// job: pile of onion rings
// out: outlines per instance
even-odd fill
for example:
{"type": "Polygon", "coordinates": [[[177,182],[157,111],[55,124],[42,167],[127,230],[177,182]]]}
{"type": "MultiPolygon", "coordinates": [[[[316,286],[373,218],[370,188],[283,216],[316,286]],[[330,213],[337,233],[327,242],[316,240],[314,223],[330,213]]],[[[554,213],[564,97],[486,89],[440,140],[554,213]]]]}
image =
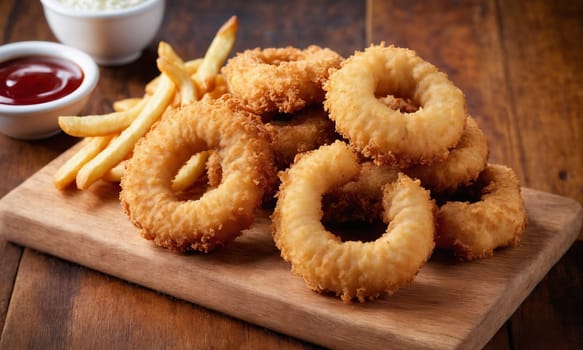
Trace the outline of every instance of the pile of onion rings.
{"type": "Polygon", "coordinates": [[[122,208],[144,237],[159,246],[181,253],[192,251],[207,252],[226,246],[253,223],[257,208],[272,206],[273,239],[284,260],[290,263],[292,272],[300,276],[309,288],[317,292],[334,294],[345,302],[370,300],[396,291],[403,285],[412,281],[436,248],[449,250],[462,261],[491,257],[496,249],[517,246],[528,221],[517,177],[510,168],[488,162],[488,142],[477,120],[467,114],[464,94],[443,72],[408,49],[378,44],[357,52],[345,59],[329,48],[258,48],[237,53],[219,70],[218,66],[232,46],[232,39],[218,60],[201,62],[212,68],[187,73],[187,64],[174,55],[174,64],[160,59],[159,66],[166,69],[159,79],[148,85],[144,99],[151,98],[163,83],[171,88],[161,116],[137,142],[119,172],[122,208]],[[365,232],[379,222],[384,228],[376,238],[355,235],[349,239],[325,225],[346,225],[357,222],[365,232]]]}
{"type": "MultiPolygon", "coordinates": [[[[339,63],[331,50],[312,47],[302,50],[293,48],[248,50],[230,59],[222,70],[227,88],[225,95],[201,109],[214,116],[213,109],[219,109],[241,129],[243,115],[253,122],[255,132],[242,136],[247,142],[255,138],[263,139],[253,152],[264,155],[248,171],[260,187],[244,186],[254,201],[243,206],[247,210],[233,221],[219,221],[230,230],[227,235],[215,235],[217,227],[199,229],[194,227],[175,233],[159,228],[144,228],[143,221],[155,224],[156,220],[133,219],[143,230],[145,236],[153,239],[160,245],[179,251],[191,249],[209,251],[232,240],[251,222],[254,208],[270,203],[269,198],[274,195],[273,238],[283,257],[312,291],[337,294],[343,301],[375,299],[384,293],[391,294],[404,284],[411,282],[419,270],[430,257],[435,247],[452,250],[457,258],[468,260],[488,257],[498,248],[517,245],[527,221],[517,179],[509,168],[504,168],[504,183],[491,174],[500,166],[488,165],[488,147],[486,137],[475,120],[466,113],[464,95],[444,74],[409,50],[381,45],[368,48],[339,63]],[[381,223],[387,228],[376,238],[357,237],[346,240],[326,227],[326,223],[341,225],[353,222],[368,224],[381,223]],[[460,192],[476,187],[483,192],[472,204],[460,203],[460,192]],[[226,113],[221,105],[225,100],[239,113],[226,113]],[[512,216],[500,217],[500,213],[510,204],[512,216]],[[328,60],[314,59],[315,52],[328,56],[328,60]],[[279,177],[273,172],[262,169],[279,169],[279,177]],[[310,74],[298,74],[298,67],[310,74]],[[234,221],[245,224],[233,227],[234,221]],[[272,187],[279,181],[279,188],[272,187]]],[[[209,192],[223,192],[225,179],[234,177],[223,152],[211,149],[206,161],[209,192]]],[[[121,188],[144,181],[146,177],[136,177],[130,160],[121,188]]],[[[122,200],[131,218],[131,201],[122,193],[122,200]]],[[[199,113],[200,107],[183,108],[182,115],[193,109],[194,119],[199,113]]],[[[163,120],[151,134],[156,135],[156,129],[173,129],[163,120]]],[[[137,157],[150,157],[138,144],[137,157]]],[[[229,139],[228,133],[219,132],[216,137],[229,139]]],[[[224,209],[233,210],[226,201],[224,209]]],[[[159,169],[148,175],[153,178],[159,169]]],[[[142,200],[134,198],[136,206],[142,200]]]]}

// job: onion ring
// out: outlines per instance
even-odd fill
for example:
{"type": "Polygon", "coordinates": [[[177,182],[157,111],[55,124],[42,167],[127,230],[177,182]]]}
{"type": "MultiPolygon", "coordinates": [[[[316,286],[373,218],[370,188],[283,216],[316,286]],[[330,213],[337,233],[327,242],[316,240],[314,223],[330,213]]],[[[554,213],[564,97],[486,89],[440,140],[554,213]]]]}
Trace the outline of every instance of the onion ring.
{"type": "Polygon", "coordinates": [[[215,188],[219,186],[221,182],[222,178],[221,157],[218,152],[210,152],[209,156],[206,163],[207,176],[208,180],[208,184],[211,188],[215,188]]]}
{"type": "Polygon", "coordinates": [[[133,155],[127,163],[126,170],[121,180],[121,189],[120,197],[124,210],[134,225],[141,229],[141,234],[158,245],[179,252],[194,250],[208,252],[234,239],[253,222],[256,208],[261,204],[264,188],[269,188],[276,179],[276,172],[273,162],[267,133],[258,117],[246,113],[233,98],[226,95],[217,100],[203,99],[177,110],[171,111],[142,139],[136,144],[133,155]],[[198,200],[183,200],[171,189],[171,182],[180,167],[194,154],[214,148],[220,154],[222,173],[221,181],[218,187],[209,189],[198,200]]]}
{"type": "Polygon", "coordinates": [[[468,185],[478,177],[480,173],[487,165],[489,152],[488,148],[487,139],[477,123],[472,117],[468,116],[465,127],[459,142],[444,161],[436,162],[429,165],[422,165],[414,166],[403,171],[411,177],[420,179],[423,186],[429,189],[434,193],[453,192],[459,187],[468,185]]]}
{"type": "Polygon", "coordinates": [[[385,47],[384,43],[378,46],[371,46],[363,52],[358,52],[343,62],[342,67],[331,74],[324,86],[326,93],[325,107],[336,124],[337,131],[349,140],[351,144],[364,154],[379,163],[393,164],[402,167],[414,164],[426,164],[446,158],[450,148],[454,147],[460,139],[466,119],[465,96],[447,77],[434,66],[418,57],[414,51],[393,46],[385,47]],[[390,94],[398,97],[411,98],[420,108],[412,113],[406,113],[390,108],[379,99],[390,94]]]}
{"type": "Polygon", "coordinates": [[[334,123],[328,117],[328,115],[321,106],[311,106],[303,109],[291,115],[284,115],[288,120],[274,118],[270,121],[266,123],[266,128],[271,136],[275,162],[279,169],[286,169],[293,161],[296,154],[319,148],[319,146],[331,143],[339,137],[335,131],[334,123]]]}
{"type": "Polygon", "coordinates": [[[413,113],[419,109],[419,108],[411,98],[404,98],[396,97],[392,95],[388,95],[383,97],[379,97],[378,100],[380,101],[388,107],[394,110],[398,110],[402,113],[413,113]]]}
{"type": "Polygon", "coordinates": [[[436,216],[437,223],[436,242],[438,247],[452,249],[455,255],[464,260],[473,260],[492,256],[495,248],[519,245],[521,235],[524,231],[527,221],[527,217],[518,180],[512,169],[501,165],[490,164],[480,175],[475,183],[468,188],[465,188],[462,194],[470,197],[457,200],[451,199],[439,207],[436,216]]]}
{"type": "Polygon", "coordinates": [[[360,170],[357,178],[325,194],[322,199],[323,217],[322,221],[326,223],[367,222],[371,223],[378,220],[382,220],[382,213],[383,209],[382,204],[382,189],[385,184],[393,182],[397,179],[398,173],[398,169],[385,165],[377,165],[370,161],[361,164],[360,170]]]}
{"type": "Polygon", "coordinates": [[[362,302],[378,297],[383,292],[393,293],[402,285],[412,280],[431,254],[434,247],[434,204],[427,191],[420,187],[418,180],[413,180],[401,173],[396,181],[383,188],[383,221],[388,224],[386,232],[374,242],[344,241],[325,229],[321,222],[321,197],[326,191],[343,184],[358,175],[360,166],[356,154],[343,142],[337,141],[316,150],[304,153],[290,168],[280,174],[282,182],[278,195],[278,200],[273,216],[275,242],[285,260],[291,263],[292,271],[303,278],[309,288],[318,292],[333,292],[346,303],[355,298],[362,302]]]}
{"type": "Polygon", "coordinates": [[[330,49],[312,45],[303,50],[294,47],[278,48],[271,48],[247,50],[230,59],[222,70],[232,94],[242,99],[245,105],[249,107],[254,113],[261,115],[267,112],[278,111],[284,113],[291,113],[301,109],[310,104],[323,101],[324,95],[322,85],[327,78],[329,68],[339,67],[342,57],[330,49]]]}

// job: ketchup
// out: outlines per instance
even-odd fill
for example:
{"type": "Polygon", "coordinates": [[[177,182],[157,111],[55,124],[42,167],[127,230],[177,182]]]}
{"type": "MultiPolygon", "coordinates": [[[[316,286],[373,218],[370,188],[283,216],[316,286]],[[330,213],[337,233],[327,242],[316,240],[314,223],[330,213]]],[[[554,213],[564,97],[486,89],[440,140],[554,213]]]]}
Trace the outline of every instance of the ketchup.
{"type": "Polygon", "coordinates": [[[84,77],[82,69],[75,63],[66,59],[54,57],[42,56],[30,56],[11,60],[0,63],[0,104],[13,105],[29,105],[47,102],[61,98],[69,94],[79,87],[84,77]]]}

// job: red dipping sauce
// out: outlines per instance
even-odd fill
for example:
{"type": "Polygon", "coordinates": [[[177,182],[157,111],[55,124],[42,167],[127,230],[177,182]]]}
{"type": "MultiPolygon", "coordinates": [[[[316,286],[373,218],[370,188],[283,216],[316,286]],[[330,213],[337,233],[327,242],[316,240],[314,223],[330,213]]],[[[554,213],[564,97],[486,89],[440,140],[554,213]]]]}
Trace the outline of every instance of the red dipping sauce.
{"type": "Polygon", "coordinates": [[[69,94],[78,88],[81,84],[84,77],[82,69],[75,63],[63,58],[43,56],[28,56],[30,57],[17,58],[0,63],[0,104],[11,105],[29,105],[42,103],[52,101],[63,97],[69,94]]]}

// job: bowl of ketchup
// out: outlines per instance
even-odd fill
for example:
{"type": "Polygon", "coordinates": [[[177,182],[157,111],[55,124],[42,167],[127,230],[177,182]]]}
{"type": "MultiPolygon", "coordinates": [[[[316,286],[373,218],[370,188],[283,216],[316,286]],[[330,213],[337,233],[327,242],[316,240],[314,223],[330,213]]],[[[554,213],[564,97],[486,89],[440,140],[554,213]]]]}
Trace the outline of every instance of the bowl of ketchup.
{"type": "Polygon", "coordinates": [[[62,115],[77,115],[84,107],[99,78],[99,69],[92,58],[80,50],[57,43],[38,41],[28,41],[0,45],[0,132],[10,137],[29,140],[49,137],[61,132],[58,123],[58,117],[62,115]]]}

